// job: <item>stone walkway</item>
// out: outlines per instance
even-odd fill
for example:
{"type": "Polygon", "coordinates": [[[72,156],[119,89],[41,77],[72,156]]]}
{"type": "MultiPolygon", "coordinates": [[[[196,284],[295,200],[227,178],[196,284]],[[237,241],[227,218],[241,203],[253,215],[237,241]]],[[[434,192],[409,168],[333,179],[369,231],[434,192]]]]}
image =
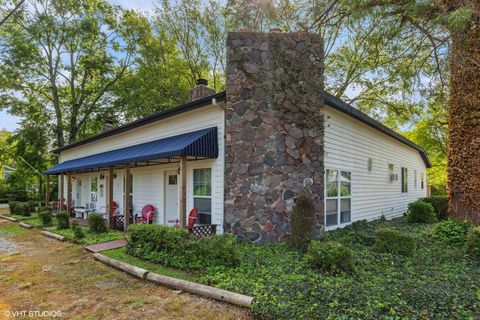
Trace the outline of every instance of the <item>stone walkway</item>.
{"type": "Polygon", "coordinates": [[[108,242],[95,244],[96,245],[90,245],[85,247],[86,250],[91,252],[94,253],[105,251],[112,249],[120,248],[126,246],[127,242],[127,241],[123,239],[121,240],[116,240],[108,242]]]}

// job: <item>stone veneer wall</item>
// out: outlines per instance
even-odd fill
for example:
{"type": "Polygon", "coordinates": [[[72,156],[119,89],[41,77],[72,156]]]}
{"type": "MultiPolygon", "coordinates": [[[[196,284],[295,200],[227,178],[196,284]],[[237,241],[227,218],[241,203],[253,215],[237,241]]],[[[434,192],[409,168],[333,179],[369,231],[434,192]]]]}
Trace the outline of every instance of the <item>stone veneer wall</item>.
{"type": "Polygon", "coordinates": [[[324,123],[321,108],[323,104],[323,43],[320,35],[301,32],[295,33],[240,33],[229,33],[227,40],[227,92],[226,115],[225,206],[225,230],[254,242],[275,242],[287,237],[290,230],[290,214],[296,197],[304,195],[313,200],[315,205],[316,222],[311,231],[318,236],[323,224],[323,191],[324,187],[323,146],[324,123]]]}

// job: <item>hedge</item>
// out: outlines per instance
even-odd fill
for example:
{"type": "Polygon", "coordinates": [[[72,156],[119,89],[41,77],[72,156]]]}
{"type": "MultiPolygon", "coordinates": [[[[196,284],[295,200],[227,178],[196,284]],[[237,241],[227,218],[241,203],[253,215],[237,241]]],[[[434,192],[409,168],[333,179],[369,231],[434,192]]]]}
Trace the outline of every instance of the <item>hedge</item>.
{"type": "Polygon", "coordinates": [[[127,252],[134,256],[169,266],[187,270],[204,270],[208,267],[221,266],[234,266],[238,264],[239,260],[235,246],[235,241],[233,237],[229,235],[220,235],[207,237],[197,240],[186,229],[150,224],[134,224],[129,229],[130,238],[127,247],[127,252]]]}

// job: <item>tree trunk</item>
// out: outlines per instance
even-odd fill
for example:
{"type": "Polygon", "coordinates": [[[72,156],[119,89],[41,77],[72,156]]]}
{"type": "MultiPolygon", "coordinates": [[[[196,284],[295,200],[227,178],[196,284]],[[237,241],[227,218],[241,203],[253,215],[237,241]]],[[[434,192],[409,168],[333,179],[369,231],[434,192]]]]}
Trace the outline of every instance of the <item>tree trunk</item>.
{"type": "Polygon", "coordinates": [[[450,65],[450,96],[448,108],[449,141],[448,160],[448,180],[449,214],[456,219],[466,219],[480,225],[480,44],[480,28],[478,16],[473,15],[470,25],[462,32],[451,32],[450,65]]]}

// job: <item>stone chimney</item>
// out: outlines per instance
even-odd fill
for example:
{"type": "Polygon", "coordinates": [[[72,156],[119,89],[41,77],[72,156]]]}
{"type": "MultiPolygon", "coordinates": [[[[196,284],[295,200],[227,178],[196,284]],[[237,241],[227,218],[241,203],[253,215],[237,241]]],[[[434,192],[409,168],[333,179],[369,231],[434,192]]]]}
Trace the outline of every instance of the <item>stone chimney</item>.
{"type": "Polygon", "coordinates": [[[208,81],[209,80],[200,78],[201,79],[197,79],[197,83],[196,81],[197,86],[191,89],[189,93],[189,101],[194,101],[211,95],[215,94],[215,90],[212,90],[214,89],[208,87],[208,81]]]}
{"type": "Polygon", "coordinates": [[[256,243],[275,242],[287,238],[290,232],[290,216],[296,197],[305,196],[313,201],[315,208],[315,221],[311,231],[317,236],[321,233],[323,221],[323,140],[324,124],[321,109],[323,105],[323,42],[320,35],[305,32],[285,33],[275,29],[272,33],[259,33],[247,32],[229,33],[227,40],[227,77],[225,125],[225,229],[237,236],[256,243]]]}

